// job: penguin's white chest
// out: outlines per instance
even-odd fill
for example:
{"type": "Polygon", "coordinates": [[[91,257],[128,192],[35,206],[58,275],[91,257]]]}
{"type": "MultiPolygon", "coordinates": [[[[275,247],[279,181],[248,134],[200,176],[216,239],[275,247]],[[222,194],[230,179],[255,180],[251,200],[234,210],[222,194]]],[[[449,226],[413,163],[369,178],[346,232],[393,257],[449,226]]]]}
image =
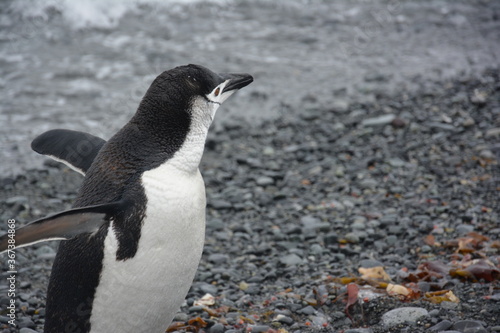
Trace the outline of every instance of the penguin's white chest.
{"type": "Polygon", "coordinates": [[[118,243],[112,228],[109,229],[105,244],[103,268],[94,299],[91,318],[91,332],[164,332],[182,303],[191,285],[201,257],[203,247],[205,230],[205,209],[206,203],[204,183],[199,170],[194,174],[185,174],[167,163],[157,168],[146,172],[141,176],[147,199],[146,217],[143,222],[138,249],[135,257],[122,261],[115,260],[118,243]]]}

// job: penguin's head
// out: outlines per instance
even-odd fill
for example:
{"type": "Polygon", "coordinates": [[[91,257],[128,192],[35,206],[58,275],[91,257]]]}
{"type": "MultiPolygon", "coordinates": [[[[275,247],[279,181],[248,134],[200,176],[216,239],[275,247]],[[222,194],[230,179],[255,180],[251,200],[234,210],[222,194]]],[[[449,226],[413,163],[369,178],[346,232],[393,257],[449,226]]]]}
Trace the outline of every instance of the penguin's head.
{"type": "Polygon", "coordinates": [[[156,106],[156,112],[161,116],[163,115],[174,116],[178,119],[189,117],[191,121],[202,124],[208,128],[214,117],[216,111],[223,102],[236,91],[248,85],[253,81],[253,77],[248,74],[220,73],[216,73],[202,66],[190,64],[185,66],[180,66],[164,72],[155,79],[144,98],[143,103],[156,106]]]}

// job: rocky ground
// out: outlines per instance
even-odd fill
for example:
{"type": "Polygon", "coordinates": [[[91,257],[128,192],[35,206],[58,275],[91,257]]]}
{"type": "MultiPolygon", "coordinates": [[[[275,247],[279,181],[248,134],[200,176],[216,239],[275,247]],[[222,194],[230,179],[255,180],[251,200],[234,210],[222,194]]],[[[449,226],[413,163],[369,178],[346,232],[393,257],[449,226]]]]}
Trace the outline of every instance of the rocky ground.
{"type": "MultiPolygon", "coordinates": [[[[146,88],[159,72],[187,62],[201,63],[213,69],[250,72],[257,80],[219,109],[201,168],[206,181],[208,198],[206,247],[197,277],[172,330],[199,330],[212,333],[223,332],[489,332],[500,331],[499,253],[500,135],[500,19],[500,2],[483,0],[465,1],[362,1],[224,1],[158,2],[145,0],[128,8],[110,0],[105,2],[104,16],[98,16],[91,2],[53,1],[7,1],[0,7],[0,148],[0,221],[15,219],[18,227],[33,219],[71,207],[82,177],[29,151],[29,141],[43,131],[58,127],[84,130],[108,139],[133,113],[146,88]],[[90,13],[88,17],[75,16],[75,10],[90,13]]],[[[0,260],[0,332],[42,332],[45,293],[57,243],[50,243],[17,250],[16,328],[8,328],[5,308],[9,303],[6,260],[0,260]]],[[[0,231],[6,231],[6,223],[0,223],[0,231]]]]}
{"type": "MultiPolygon", "coordinates": [[[[319,107],[312,94],[300,117],[284,114],[257,127],[244,120],[235,120],[214,128],[209,138],[202,166],[208,197],[206,247],[194,284],[175,320],[179,325],[171,331],[195,330],[199,326],[201,332],[441,332],[500,332],[500,245],[499,206],[500,184],[500,80],[498,67],[474,77],[462,76],[446,81],[419,81],[417,92],[408,92],[403,88],[395,95],[378,94],[374,101],[329,108],[319,107]],[[377,274],[358,269],[384,267],[377,274]],[[399,286],[396,292],[387,292],[388,283],[399,286]]],[[[70,207],[81,179],[80,175],[49,161],[43,170],[34,169],[16,177],[2,178],[1,220],[16,219],[19,227],[31,219],[70,207]]],[[[56,244],[38,244],[17,251],[17,328],[8,328],[6,313],[0,314],[2,332],[41,332],[44,318],[45,291],[56,244]]],[[[2,282],[0,293],[2,309],[8,304],[7,286],[2,282]]],[[[2,260],[2,281],[6,278],[7,264],[2,260]]]]}

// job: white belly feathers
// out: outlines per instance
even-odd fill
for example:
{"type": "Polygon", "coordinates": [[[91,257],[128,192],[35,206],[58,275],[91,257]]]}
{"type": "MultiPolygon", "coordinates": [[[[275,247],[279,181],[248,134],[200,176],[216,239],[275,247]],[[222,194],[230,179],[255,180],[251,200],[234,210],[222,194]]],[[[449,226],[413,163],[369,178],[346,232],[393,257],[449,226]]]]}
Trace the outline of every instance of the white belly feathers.
{"type": "Polygon", "coordinates": [[[111,227],[106,238],[102,273],[95,295],[91,318],[91,332],[137,332],[164,332],[183,301],[191,285],[201,257],[203,247],[205,230],[205,209],[206,203],[204,183],[199,170],[194,174],[184,172],[166,162],[158,168],[145,172],[142,177],[142,182],[148,202],[137,253],[133,258],[122,261],[116,261],[117,239],[111,227]]]}

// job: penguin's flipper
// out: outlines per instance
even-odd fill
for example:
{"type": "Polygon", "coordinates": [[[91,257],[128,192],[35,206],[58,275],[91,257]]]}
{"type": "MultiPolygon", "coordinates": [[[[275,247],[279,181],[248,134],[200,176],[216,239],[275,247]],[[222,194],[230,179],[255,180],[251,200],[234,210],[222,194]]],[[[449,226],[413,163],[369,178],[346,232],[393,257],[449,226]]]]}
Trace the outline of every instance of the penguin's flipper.
{"type": "Polygon", "coordinates": [[[55,129],[46,132],[40,135],[33,140],[31,144],[31,148],[38,153],[45,155],[57,161],[65,164],[74,170],[84,175],[93,162],[96,156],[102,147],[107,142],[103,139],[84,132],[62,129],[55,129]]]}
{"type": "Polygon", "coordinates": [[[113,203],[77,208],[61,212],[35,221],[25,226],[7,234],[0,236],[0,253],[13,248],[11,245],[15,245],[15,248],[27,246],[39,242],[53,240],[67,240],[84,233],[92,233],[97,232],[100,227],[108,221],[110,216],[115,214],[125,208],[124,201],[113,202],[113,203]]]}

